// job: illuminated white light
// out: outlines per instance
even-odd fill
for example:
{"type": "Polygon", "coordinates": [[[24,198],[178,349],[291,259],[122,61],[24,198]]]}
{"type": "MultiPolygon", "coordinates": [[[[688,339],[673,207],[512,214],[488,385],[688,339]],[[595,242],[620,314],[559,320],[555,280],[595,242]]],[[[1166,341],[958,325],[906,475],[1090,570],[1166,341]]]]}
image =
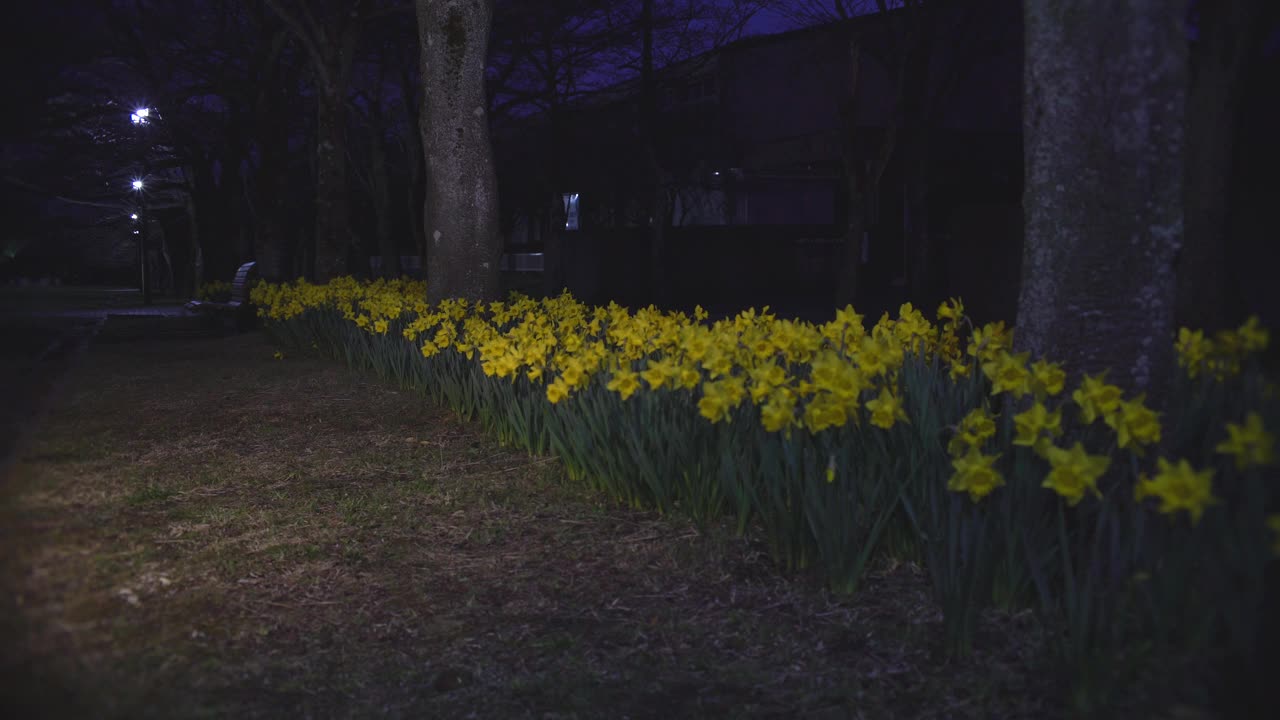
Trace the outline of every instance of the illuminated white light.
{"type": "Polygon", "coordinates": [[[138,219],[138,215],[135,213],[134,213],[130,215],[130,217],[132,220],[136,220],[138,219]]]}
{"type": "Polygon", "coordinates": [[[141,190],[143,187],[143,181],[140,179],[136,179],[132,181],[132,186],[134,190],[141,190]]]}
{"type": "Polygon", "coordinates": [[[132,123],[136,125],[147,124],[149,117],[149,108],[139,108],[132,113],[130,117],[132,123]]]}

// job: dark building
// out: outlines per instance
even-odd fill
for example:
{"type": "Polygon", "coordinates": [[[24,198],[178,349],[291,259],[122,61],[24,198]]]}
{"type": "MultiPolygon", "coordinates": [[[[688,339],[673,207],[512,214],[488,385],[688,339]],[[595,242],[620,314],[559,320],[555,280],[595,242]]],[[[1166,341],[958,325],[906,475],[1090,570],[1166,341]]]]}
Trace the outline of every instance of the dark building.
{"type": "MultiPolygon", "coordinates": [[[[872,166],[886,150],[885,136],[892,127],[896,137],[875,191],[866,193],[859,308],[877,312],[907,299],[906,229],[925,211],[928,231],[944,251],[942,294],[962,294],[980,314],[996,315],[1016,298],[1016,283],[967,282],[980,271],[1016,278],[1021,229],[1021,37],[1017,3],[1006,17],[989,17],[981,42],[938,33],[916,92],[922,104],[913,119],[898,98],[894,43],[901,43],[902,18],[884,14],[743,40],[663,70],[659,76],[658,152],[669,210],[664,253],[670,304],[772,305],[804,314],[829,313],[835,296],[837,267],[847,239],[849,163],[872,166]],[[911,141],[928,143],[925,209],[907,204],[904,138],[910,124],[911,141]]],[[[619,84],[565,111],[550,142],[547,117],[539,116],[495,135],[511,249],[540,249],[553,229],[560,237],[563,283],[585,300],[647,302],[654,295],[648,286],[650,175],[638,136],[639,81],[619,84]],[[526,172],[541,161],[555,172],[526,172]]]]}

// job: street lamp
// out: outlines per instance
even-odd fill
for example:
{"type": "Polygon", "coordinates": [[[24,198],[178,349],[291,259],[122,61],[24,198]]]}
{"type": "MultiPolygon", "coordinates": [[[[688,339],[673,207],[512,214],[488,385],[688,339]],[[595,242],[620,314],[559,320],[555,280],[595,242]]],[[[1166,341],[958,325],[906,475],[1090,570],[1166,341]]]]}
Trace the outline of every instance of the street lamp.
{"type": "MultiPolygon", "coordinates": [[[[150,305],[151,299],[147,271],[146,236],[136,228],[132,233],[138,236],[140,276],[140,283],[144,305],[150,305]]],[[[136,126],[143,126],[149,123],[150,112],[148,108],[143,107],[135,110],[130,117],[131,123],[136,126]]],[[[132,189],[141,194],[144,189],[144,180],[140,177],[135,177],[131,183],[132,189]]],[[[131,219],[136,220],[140,219],[138,213],[131,213],[131,219]]]]}

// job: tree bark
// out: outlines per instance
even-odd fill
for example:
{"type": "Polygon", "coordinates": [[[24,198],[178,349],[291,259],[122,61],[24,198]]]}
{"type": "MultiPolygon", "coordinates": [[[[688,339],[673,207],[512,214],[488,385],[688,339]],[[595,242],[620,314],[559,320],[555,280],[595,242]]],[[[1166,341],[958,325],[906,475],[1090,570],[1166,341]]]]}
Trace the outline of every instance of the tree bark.
{"type": "Polygon", "coordinates": [[[1015,339],[1020,348],[1063,363],[1072,377],[1110,369],[1109,380],[1133,392],[1149,392],[1156,403],[1172,369],[1175,278],[1172,263],[1183,233],[1182,182],[1187,46],[1184,34],[1185,1],[1153,0],[1024,0],[1026,58],[1024,74],[1025,244],[1015,339]]]}
{"type": "Polygon", "coordinates": [[[473,301],[498,300],[501,292],[499,266],[502,250],[497,200],[497,185],[490,143],[484,75],[493,0],[416,0],[424,97],[421,130],[426,159],[427,185],[426,195],[428,248],[427,297],[433,303],[448,298],[463,298],[473,301]]]}

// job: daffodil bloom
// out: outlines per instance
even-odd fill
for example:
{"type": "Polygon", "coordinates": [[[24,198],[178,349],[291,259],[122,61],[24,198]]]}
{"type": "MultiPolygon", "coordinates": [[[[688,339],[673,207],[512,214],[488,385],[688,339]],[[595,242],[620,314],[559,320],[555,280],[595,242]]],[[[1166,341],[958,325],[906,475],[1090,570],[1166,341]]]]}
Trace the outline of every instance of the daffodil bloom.
{"type": "Polygon", "coordinates": [[[1062,392],[1065,382],[1066,374],[1061,366],[1042,359],[1030,364],[1033,393],[1038,397],[1047,396],[1055,396],[1062,392]]]}
{"type": "Polygon", "coordinates": [[[992,381],[992,395],[1007,392],[1016,398],[1021,397],[1031,392],[1030,380],[1031,376],[1026,367],[1027,353],[1014,354],[1002,351],[994,355],[992,359],[982,364],[983,373],[992,381]]]}
{"type": "Polygon", "coordinates": [[[1212,478],[1214,473],[1212,469],[1197,471],[1185,460],[1179,460],[1176,465],[1163,458],[1158,458],[1158,472],[1152,480],[1141,476],[1135,488],[1135,499],[1141,500],[1147,497],[1157,497],[1160,501],[1159,513],[1172,514],[1184,509],[1190,514],[1193,524],[1197,524],[1207,506],[1219,502],[1212,494],[1212,478]]]}
{"type": "Polygon", "coordinates": [[[857,327],[860,331],[865,327],[863,326],[864,316],[857,313],[851,305],[847,305],[842,309],[837,310],[835,317],[835,322],[848,327],[857,327]]]}
{"type": "Polygon", "coordinates": [[[570,358],[563,361],[562,365],[560,378],[568,387],[573,388],[581,387],[587,380],[587,374],[582,361],[576,358],[570,358]]]}
{"type": "Polygon", "coordinates": [[[1162,430],[1158,415],[1144,404],[1144,395],[1130,401],[1122,401],[1115,410],[1107,413],[1104,417],[1105,422],[1117,433],[1117,446],[1122,449],[1131,448],[1139,452],[1143,446],[1154,444],[1160,442],[1162,430]]]}
{"type": "Polygon", "coordinates": [[[702,360],[702,367],[706,370],[713,379],[730,374],[732,372],[733,364],[732,356],[713,345],[702,360]]]}
{"type": "Polygon", "coordinates": [[[727,420],[730,412],[736,404],[731,391],[726,382],[722,381],[708,381],[702,385],[703,395],[700,399],[698,405],[700,414],[712,423],[716,423],[727,420]]]}
{"type": "Polygon", "coordinates": [[[785,388],[778,388],[769,396],[768,400],[761,408],[761,424],[768,432],[778,432],[792,426],[795,422],[795,411],[796,399],[793,392],[785,388]]]}
{"type": "Polygon", "coordinates": [[[1041,402],[1036,402],[1030,409],[1013,416],[1015,436],[1011,444],[1035,448],[1040,455],[1046,452],[1051,439],[1062,435],[1060,409],[1050,412],[1041,402]]]}
{"type": "Polygon", "coordinates": [[[953,323],[958,323],[963,316],[964,308],[960,300],[955,298],[951,298],[941,303],[937,310],[936,315],[939,320],[947,320],[953,323]]]}
{"type": "Polygon", "coordinates": [[[569,395],[570,387],[562,378],[558,378],[547,386],[546,392],[546,396],[549,402],[555,405],[569,395]]]}
{"type": "Polygon", "coordinates": [[[1045,455],[1051,464],[1051,469],[1041,486],[1051,489],[1073,506],[1077,505],[1082,499],[1086,491],[1102,496],[1096,485],[1098,479],[1109,468],[1110,458],[1106,456],[1088,454],[1081,443],[1077,442],[1069,450],[1050,445],[1045,450],[1045,455]]]}
{"type": "Polygon", "coordinates": [[[956,471],[948,481],[948,489],[955,492],[967,492],[974,503],[978,502],[996,488],[1005,485],[1003,475],[992,466],[1000,455],[984,455],[976,448],[970,447],[966,454],[953,460],[952,465],[956,471]]]}
{"type": "Polygon", "coordinates": [[[680,387],[686,390],[691,390],[697,387],[702,381],[702,375],[696,368],[688,365],[685,365],[680,367],[675,380],[680,387]]]}
{"type": "Polygon", "coordinates": [[[902,406],[901,402],[888,387],[882,387],[878,397],[866,402],[865,406],[871,413],[871,423],[886,430],[891,429],[896,421],[910,422],[902,406]]]}
{"type": "Polygon", "coordinates": [[[786,383],[786,372],[774,362],[767,362],[748,372],[752,383],[751,394],[752,402],[761,403],[765,398],[770,396],[774,389],[786,383]]]}
{"type": "Polygon", "coordinates": [[[1243,350],[1247,352],[1259,352],[1265,350],[1269,343],[1269,331],[1265,328],[1261,327],[1259,319],[1256,315],[1251,315],[1236,332],[1243,350]]]}
{"type": "Polygon", "coordinates": [[[805,408],[804,417],[804,425],[810,432],[815,433],[831,427],[841,427],[847,423],[848,417],[845,405],[838,399],[828,394],[822,393],[811,398],[805,408]]]}
{"type": "Polygon", "coordinates": [[[679,368],[670,360],[665,358],[660,360],[650,360],[645,370],[640,373],[641,376],[650,387],[650,389],[656,390],[662,388],[664,384],[676,378],[679,374],[679,368]]]}
{"type": "Polygon", "coordinates": [[[1079,386],[1072,394],[1072,399],[1080,407],[1082,423],[1090,424],[1099,418],[1116,411],[1121,403],[1122,391],[1119,387],[1107,384],[1104,379],[1105,372],[1095,377],[1086,375],[1079,386]]]}
{"type": "Polygon", "coordinates": [[[984,442],[995,434],[996,430],[994,419],[984,407],[978,407],[968,413],[959,423],[955,433],[948,444],[948,451],[954,458],[963,455],[969,450],[981,448],[984,442]]]}
{"type": "Polygon", "coordinates": [[[618,393],[623,400],[627,400],[639,389],[640,385],[638,374],[632,370],[623,368],[615,371],[611,379],[607,384],[607,389],[618,393]]]}
{"type": "Polygon", "coordinates": [[[1234,459],[1236,468],[1242,470],[1253,467],[1269,465],[1275,462],[1274,451],[1275,436],[1264,428],[1261,416],[1254,411],[1247,415],[1244,425],[1228,423],[1226,427],[1228,439],[1219,443],[1215,448],[1218,453],[1231,455],[1234,459]]]}
{"type": "Polygon", "coordinates": [[[1011,345],[1011,335],[1002,321],[995,323],[989,323],[981,328],[974,329],[967,351],[969,355],[976,356],[984,362],[990,361],[1011,345]]]}

